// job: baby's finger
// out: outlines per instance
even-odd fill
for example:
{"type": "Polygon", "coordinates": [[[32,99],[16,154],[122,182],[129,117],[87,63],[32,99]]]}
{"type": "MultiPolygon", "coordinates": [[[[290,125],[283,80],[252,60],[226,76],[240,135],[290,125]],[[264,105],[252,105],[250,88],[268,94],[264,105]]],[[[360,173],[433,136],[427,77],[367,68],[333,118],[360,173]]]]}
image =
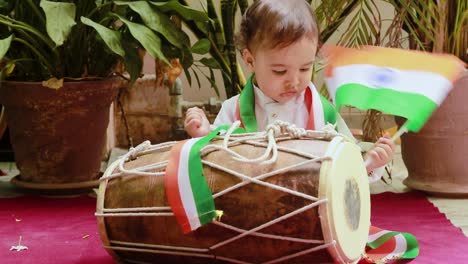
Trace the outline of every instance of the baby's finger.
{"type": "Polygon", "coordinates": [[[392,151],[394,151],[395,147],[396,147],[394,142],[390,139],[382,137],[377,141],[377,145],[379,145],[380,144],[389,146],[392,151]]]}
{"type": "Polygon", "coordinates": [[[187,122],[185,123],[185,127],[187,128],[196,129],[194,128],[199,128],[201,125],[201,121],[199,119],[193,118],[195,119],[186,120],[187,122]]]}
{"type": "Polygon", "coordinates": [[[193,108],[189,108],[187,111],[187,114],[204,114],[203,110],[197,107],[191,107],[193,108]]]}
{"type": "Polygon", "coordinates": [[[389,162],[391,157],[388,152],[386,152],[383,148],[379,148],[375,150],[378,155],[378,159],[380,163],[379,165],[382,166],[389,162]]]}
{"type": "Polygon", "coordinates": [[[191,112],[186,114],[186,119],[197,119],[202,120],[204,116],[204,113],[197,111],[191,111],[191,112]]]}
{"type": "Polygon", "coordinates": [[[391,147],[393,146],[386,144],[378,144],[376,148],[383,149],[383,150],[386,154],[390,154],[394,152],[394,148],[391,147]]]}

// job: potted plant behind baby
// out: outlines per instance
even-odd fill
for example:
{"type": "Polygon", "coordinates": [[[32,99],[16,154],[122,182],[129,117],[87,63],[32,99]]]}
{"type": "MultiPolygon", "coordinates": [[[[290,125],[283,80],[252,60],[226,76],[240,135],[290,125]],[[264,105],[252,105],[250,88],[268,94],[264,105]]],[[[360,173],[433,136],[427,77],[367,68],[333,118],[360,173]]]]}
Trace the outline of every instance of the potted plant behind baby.
{"type": "MultiPolygon", "coordinates": [[[[179,58],[185,70],[192,65],[192,56],[187,35],[170,22],[169,16],[159,11],[161,3],[146,1],[112,1],[108,0],[88,1],[77,0],[63,2],[42,0],[0,1],[0,56],[2,80],[0,90],[0,104],[4,106],[16,163],[20,174],[11,181],[19,187],[44,192],[69,192],[97,187],[109,115],[109,106],[116,96],[122,83],[122,77],[132,83],[140,76],[143,62],[142,52],[147,52],[153,57],[166,63],[173,57],[179,58]]],[[[176,2],[164,7],[166,12],[191,12],[176,2]]]]}
{"type": "MultiPolygon", "coordinates": [[[[434,113],[419,133],[406,133],[401,136],[402,148],[402,157],[408,170],[408,176],[403,183],[411,188],[442,196],[455,196],[468,197],[468,167],[465,162],[468,155],[468,108],[465,101],[468,96],[468,72],[466,71],[454,84],[453,88],[444,101],[434,113]]],[[[468,2],[464,1],[410,1],[406,3],[399,1],[390,1],[397,9],[403,29],[409,33],[410,48],[439,53],[451,53],[468,63],[468,2]]],[[[396,122],[400,125],[404,124],[404,119],[396,117],[396,122]]]]}

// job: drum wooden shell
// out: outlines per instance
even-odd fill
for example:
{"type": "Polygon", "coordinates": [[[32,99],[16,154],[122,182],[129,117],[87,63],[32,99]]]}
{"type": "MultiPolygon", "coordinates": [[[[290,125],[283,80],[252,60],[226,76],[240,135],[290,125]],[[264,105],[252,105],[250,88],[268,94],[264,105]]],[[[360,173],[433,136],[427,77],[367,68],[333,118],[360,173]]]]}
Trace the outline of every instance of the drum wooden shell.
{"type": "MultiPolygon", "coordinates": [[[[228,239],[237,236],[242,230],[246,231],[295,211],[314,202],[310,200],[266,186],[250,183],[215,198],[215,208],[224,212],[218,222],[235,227],[239,230],[231,230],[214,223],[207,224],[184,236],[174,216],[156,216],[146,215],[143,208],[139,214],[128,216],[105,216],[105,209],[163,207],[168,207],[164,184],[164,176],[141,176],[128,174],[122,177],[101,181],[98,195],[97,212],[101,238],[109,253],[121,261],[153,263],[224,263],[228,262],[247,263],[262,263],[279,259],[320,245],[303,241],[322,241],[331,235],[322,233],[323,228],[334,223],[322,223],[318,205],[259,230],[253,235],[248,235],[216,248],[211,247],[228,239]],[[293,238],[300,241],[294,241],[265,237],[264,234],[293,238]]],[[[253,177],[278,170],[283,171],[262,180],[317,198],[327,195],[324,187],[319,191],[322,165],[330,160],[305,163],[309,158],[280,149],[275,163],[264,165],[238,162],[223,151],[213,151],[202,156],[202,160],[220,165],[227,169],[253,177]],[[297,166],[300,162],[305,164],[297,166]]],[[[204,173],[213,195],[243,181],[232,174],[205,164],[204,173]]],[[[330,142],[323,140],[284,140],[277,143],[279,147],[301,151],[322,158],[330,147],[330,142]]],[[[283,263],[328,263],[340,261],[335,253],[325,248],[304,255],[288,259],[283,263]]],[[[169,159],[169,148],[141,155],[137,159],[125,162],[124,167],[128,169],[137,169],[169,159]]],[[[348,226],[355,225],[356,221],[369,222],[368,215],[360,218],[361,210],[369,204],[369,197],[358,198],[348,209],[345,218],[348,226]]],[[[265,147],[246,144],[240,144],[230,148],[245,157],[255,158],[264,154],[265,147]]],[[[118,165],[112,164],[104,176],[119,172],[118,165]]],[[[350,197],[359,196],[359,186],[353,185],[350,197]]],[[[364,250],[363,241],[356,241],[364,250]]],[[[343,203],[350,198],[341,197],[343,203]]],[[[321,216],[325,218],[332,216],[321,216]]]]}

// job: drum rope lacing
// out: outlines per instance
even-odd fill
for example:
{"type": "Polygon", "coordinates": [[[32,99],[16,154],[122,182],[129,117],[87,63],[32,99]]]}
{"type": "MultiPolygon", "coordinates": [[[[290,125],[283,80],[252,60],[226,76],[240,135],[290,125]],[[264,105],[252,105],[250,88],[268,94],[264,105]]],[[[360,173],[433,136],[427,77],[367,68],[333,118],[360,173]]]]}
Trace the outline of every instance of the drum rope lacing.
{"type": "MultiPolygon", "coordinates": [[[[147,252],[166,254],[195,256],[219,259],[235,263],[250,263],[234,259],[217,256],[209,253],[211,251],[248,235],[295,242],[320,245],[289,255],[284,256],[264,263],[276,263],[307,254],[311,252],[323,249],[336,244],[335,240],[326,243],[322,240],[306,239],[268,234],[257,232],[260,230],[317,206],[328,201],[325,199],[321,199],[287,188],[263,181],[267,178],[313,162],[320,162],[331,159],[331,157],[318,157],[306,152],[278,146],[277,141],[293,139],[330,139],[337,136],[342,136],[345,140],[352,141],[344,135],[335,131],[333,126],[327,125],[321,130],[316,131],[303,129],[282,121],[277,121],[267,127],[266,131],[262,133],[254,133],[234,134],[235,129],[239,126],[238,122],[234,123],[223,136],[223,145],[210,144],[205,146],[201,151],[202,157],[213,151],[224,151],[240,162],[249,163],[269,164],[276,161],[278,150],[291,153],[307,158],[308,160],[253,177],[248,176],[209,161],[202,160],[202,164],[218,169],[242,179],[242,181],[213,195],[214,199],[250,183],[258,184],[297,196],[312,201],[309,204],[249,230],[242,229],[214,220],[211,223],[240,233],[233,237],[206,248],[177,247],[171,246],[128,242],[111,240],[110,243],[118,246],[103,246],[110,249],[147,252]],[[266,147],[265,152],[257,158],[250,159],[230,149],[238,144],[247,144],[266,147]],[[130,246],[147,247],[147,249],[140,248],[136,249],[121,246],[130,246]],[[268,143],[258,142],[266,139],[268,143]]],[[[145,176],[165,176],[164,168],[168,165],[168,161],[164,161],[129,170],[124,167],[125,162],[146,154],[170,149],[176,142],[169,142],[157,145],[151,145],[149,141],[145,141],[128,152],[119,159],[118,166],[120,172],[115,172],[101,177],[100,181],[108,181],[112,179],[130,175],[145,176]]],[[[98,217],[149,216],[173,216],[170,206],[160,206],[158,207],[116,208],[103,208],[102,212],[94,214],[98,217]]]]}

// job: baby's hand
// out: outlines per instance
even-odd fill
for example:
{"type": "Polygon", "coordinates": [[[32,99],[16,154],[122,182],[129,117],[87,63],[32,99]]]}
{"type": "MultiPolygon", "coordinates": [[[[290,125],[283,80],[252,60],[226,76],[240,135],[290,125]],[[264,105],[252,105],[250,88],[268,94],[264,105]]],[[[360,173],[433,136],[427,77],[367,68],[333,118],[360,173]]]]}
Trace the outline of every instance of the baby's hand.
{"type": "Polygon", "coordinates": [[[383,137],[379,138],[379,140],[375,143],[373,148],[369,150],[366,154],[365,161],[367,172],[370,172],[380,167],[384,166],[392,160],[394,156],[395,144],[390,138],[390,136],[387,132],[383,137]]]}
{"type": "Polygon", "coordinates": [[[186,113],[186,115],[184,123],[184,127],[187,133],[192,137],[199,137],[204,136],[211,132],[210,123],[205,114],[203,110],[197,107],[192,107],[194,108],[189,108],[186,113]]]}

